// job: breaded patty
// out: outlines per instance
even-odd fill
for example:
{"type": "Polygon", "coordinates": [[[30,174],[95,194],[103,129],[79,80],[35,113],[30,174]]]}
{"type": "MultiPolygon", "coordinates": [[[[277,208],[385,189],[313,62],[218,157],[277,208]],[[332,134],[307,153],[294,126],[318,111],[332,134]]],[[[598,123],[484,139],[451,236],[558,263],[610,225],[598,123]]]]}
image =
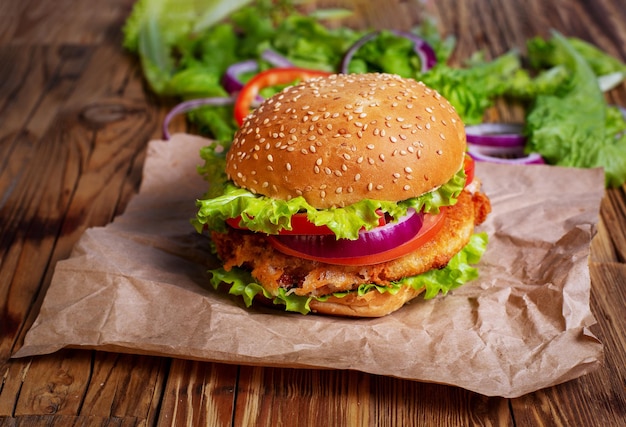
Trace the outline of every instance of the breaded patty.
{"type": "Polygon", "coordinates": [[[308,295],[321,296],[336,292],[349,291],[365,283],[384,285],[408,276],[417,275],[432,269],[443,268],[455,254],[459,252],[468,242],[475,226],[483,222],[490,210],[489,198],[480,192],[472,193],[463,190],[456,205],[446,209],[444,223],[438,234],[431,240],[415,251],[397,259],[379,264],[360,266],[333,265],[286,255],[273,248],[267,241],[264,235],[231,229],[226,233],[212,232],[212,238],[226,270],[236,267],[242,267],[250,270],[253,277],[272,294],[276,294],[279,287],[291,289],[298,295],[308,295]]]}

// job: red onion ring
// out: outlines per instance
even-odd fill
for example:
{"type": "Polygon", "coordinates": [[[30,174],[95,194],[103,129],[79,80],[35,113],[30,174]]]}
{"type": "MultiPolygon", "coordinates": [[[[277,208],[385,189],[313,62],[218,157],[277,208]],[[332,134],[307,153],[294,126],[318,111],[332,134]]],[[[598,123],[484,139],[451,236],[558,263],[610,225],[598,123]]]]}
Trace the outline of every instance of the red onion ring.
{"type": "Polygon", "coordinates": [[[526,139],[522,133],[523,129],[523,124],[507,123],[485,123],[466,127],[467,142],[472,144],[495,147],[517,147],[524,146],[526,139]]]}
{"type": "Polygon", "coordinates": [[[468,153],[475,161],[479,161],[503,164],[523,164],[527,165],[534,164],[544,164],[545,162],[541,156],[537,153],[524,154],[524,146],[502,147],[480,145],[468,143],[468,153]]]}
{"type": "MultiPolygon", "coordinates": [[[[250,59],[233,64],[228,67],[222,79],[222,84],[229,94],[233,94],[239,91],[243,88],[244,84],[239,77],[242,74],[249,72],[255,72],[259,70],[259,65],[257,61],[253,59],[250,59]]],[[[261,58],[275,67],[290,67],[294,64],[288,59],[279,53],[271,49],[265,49],[261,54],[261,58]]],[[[261,101],[262,97],[256,100],[261,101]]]]}
{"type": "MultiPolygon", "coordinates": [[[[434,49],[424,40],[412,33],[404,31],[392,30],[391,33],[397,36],[406,38],[413,42],[414,46],[414,51],[418,56],[420,58],[421,66],[420,72],[425,72],[432,68],[436,64],[437,60],[434,49]]],[[[366,43],[380,35],[380,31],[367,34],[353,44],[344,55],[340,67],[341,73],[346,74],[348,73],[348,66],[356,52],[366,43]]]]}
{"type": "Polygon", "coordinates": [[[251,59],[233,64],[228,67],[222,79],[222,84],[226,91],[230,94],[240,91],[244,84],[239,77],[241,74],[249,72],[255,72],[258,70],[259,66],[256,60],[251,59]]]}
{"type": "Polygon", "coordinates": [[[274,50],[267,48],[262,53],[260,57],[275,67],[285,68],[288,67],[293,67],[294,65],[290,60],[281,54],[274,50]]]}
{"type": "Polygon", "coordinates": [[[282,235],[270,236],[271,239],[275,239],[280,243],[295,250],[315,257],[334,258],[350,258],[378,253],[394,248],[411,239],[420,231],[424,222],[424,215],[416,213],[414,209],[410,209],[407,214],[397,221],[366,231],[361,231],[357,240],[337,239],[335,235],[282,235]]]}
{"type": "Polygon", "coordinates": [[[189,100],[176,105],[172,110],[170,110],[164,119],[162,126],[162,134],[164,140],[170,140],[170,135],[168,130],[170,121],[177,115],[203,106],[224,106],[233,104],[235,101],[235,97],[212,97],[210,98],[204,98],[189,100]]]}

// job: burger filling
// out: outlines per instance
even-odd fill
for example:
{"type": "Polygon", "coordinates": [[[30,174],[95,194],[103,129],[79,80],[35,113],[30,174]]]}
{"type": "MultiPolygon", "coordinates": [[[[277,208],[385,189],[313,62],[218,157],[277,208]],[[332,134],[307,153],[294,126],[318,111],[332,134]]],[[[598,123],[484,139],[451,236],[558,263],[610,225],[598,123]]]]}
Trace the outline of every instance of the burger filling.
{"type": "Polygon", "coordinates": [[[223,261],[223,267],[211,271],[213,287],[227,285],[231,294],[242,296],[247,306],[260,296],[285,306],[286,310],[308,314],[311,300],[323,301],[331,297],[344,297],[352,292],[362,295],[368,292],[395,293],[403,286],[410,286],[417,290],[426,289],[425,298],[432,298],[438,294],[447,292],[477,277],[477,269],[470,265],[477,263],[486,247],[487,237],[485,233],[473,234],[474,225],[482,223],[490,209],[488,198],[481,193],[464,189],[468,170],[462,168],[448,183],[419,197],[399,202],[364,200],[353,205],[322,210],[316,210],[300,197],[285,201],[254,194],[231,183],[225,184],[221,195],[200,200],[198,214],[193,222],[198,230],[209,228],[218,257],[223,261]],[[293,231],[295,219],[305,215],[309,226],[324,228],[329,232],[315,231],[326,235],[332,234],[335,240],[357,241],[362,233],[381,228],[381,223],[393,222],[412,211],[439,218],[435,232],[417,246],[394,258],[377,260],[375,255],[367,262],[337,262],[336,258],[306,258],[283,250],[272,240],[293,231]]]}

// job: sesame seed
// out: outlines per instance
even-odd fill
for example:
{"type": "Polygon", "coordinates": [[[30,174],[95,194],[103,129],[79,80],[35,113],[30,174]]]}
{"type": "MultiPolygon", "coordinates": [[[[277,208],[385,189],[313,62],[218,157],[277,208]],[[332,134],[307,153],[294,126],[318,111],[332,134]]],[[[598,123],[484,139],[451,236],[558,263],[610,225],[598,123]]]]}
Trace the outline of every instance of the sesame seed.
{"type": "Polygon", "coordinates": [[[385,161],[385,157],[384,154],[381,153],[379,156],[379,159],[384,162],[385,161]]]}
{"type": "Polygon", "coordinates": [[[286,165],[285,165],[287,170],[290,171],[292,170],[292,167],[290,163],[286,163],[286,165]]]}
{"type": "Polygon", "coordinates": [[[367,149],[372,150],[375,148],[374,144],[368,144],[366,147],[367,149]]]}
{"type": "Polygon", "coordinates": [[[407,166],[407,167],[404,168],[404,171],[407,173],[411,173],[413,172],[411,168],[407,166]]]}
{"type": "Polygon", "coordinates": [[[341,194],[342,192],[342,187],[338,187],[335,189],[335,193],[337,194],[341,194]]]}
{"type": "Polygon", "coordinates": [[[361,176],[358,172],[356,175],[355,173],[354,179],[355,181],[359,181],[361,177],[361,176]]]}
{"type": "Polygon", "coordinates": [[[377,186],[376,184],[376,189],[378,190],[382,190],[384,188],[382,184],[378,184],[377,186]]]}
{"type": "Polygon", "coordinates": [[[403,189],[406,191],[410,190],[411,186],[410,188],[410,185],[406,184],[408,185],[404,185],[403,189]]]}
{"type": "Polygon", "coordinates": [[[442,150],[438,149],[440,150],[438,150],[435,152],[439,155],[442,155],[443,154],[442,150]]]}
{"type": "Polygon", "coordinates": [[[373,187],[373,185],[370,181],[370,183],[368,183],[367,188],[368,191],[372,191],[373,187]]]}
{"type": "Polygon", "coordinates": [[[393,136],[392,136],[389,138],[392,143],[396,143],[397,142],[397,138],[393,136]]]}
{"type": "Polygon", "coordinates": [[[442,140],[445,140],[445,135],[442,133],[439,134],[439,135],[442,140]]]}

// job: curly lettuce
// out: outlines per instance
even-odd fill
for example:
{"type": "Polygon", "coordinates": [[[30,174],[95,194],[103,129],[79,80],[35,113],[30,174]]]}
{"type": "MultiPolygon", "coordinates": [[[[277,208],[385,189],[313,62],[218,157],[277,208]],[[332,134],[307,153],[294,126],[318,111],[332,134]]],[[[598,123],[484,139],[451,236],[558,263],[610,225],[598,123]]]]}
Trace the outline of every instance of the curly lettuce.
{"type": "Polygon", "coordinates": [[[545,55],[547,48],[531,50],[536,61],[548,62],[552,65],[563,65],[570,71],[571,75],[566,84],[553,93],[538,95],[528,113],[525,130],[528,137],[526,150],[538,152],[551,164],[564,166],[590,168],[603,167],[605,171],[605,178],[607,187],[617,187],[626,181],[626,132],[626,121],[617,108],[609,106],[597,81],[594,69],[599,69],[598,60],[593,67],[567,38],[555,32],[550,42],[552,55],[545,55]]]}
{"type": "Polygon", "coordinates": [[[422,274],[405,278],[393,283],[389,286],[383,286],[369,283],[363,284],[353,291],[347,292],[340,292],[325,296],[300,296],[284,288],[279,288],[277,292],[273,294],[258,284],[248,271],[238,268],[234,268],[228,271],[222,268],[211,270],[211,284],[216,290],[220,285],[225,284],[229,286],[229,294],[242,297],[247,308],[251,306],[255,297],[261,295],[270,300],[276,305],[283,305],[286,311],[307,314],[311,311],[310,304],[311,300],[325,301],[331,296],[342,298],[353,292],[361,296],[368,292],[375,292],[396,294],[403,286],[410,286],[417,290],[425,289],[424,299],[431,299],[440,294],[445,295],[450,291],[459,287],[478,277],[478,269],[472,265],[478,263],[486,249],[488,238],[485,232],[472,235],[468,244],[450,260],[446,267],[436,270],[431,270],[422,274]]]}
{"type": "Polygon", "coordinates": [[[302,196],[286,200],[275,199],[253,193],[230,182],[225,185],[223,194],[216,197],[197,200],[198,211],[196,217],[192,222],[199,232],[206,226],[209,230],[226,231],[226,219],[241,217],[240,225],[252,231],[270,234],[278,234],[282,229],[291,230],[291,217],[297,213],[306,212],[309,221],[318,226],[325,225],[334,232],[337,238],[356,240],[360,229],[371,230],[379,225],[379,217],[375,211],[379,210],[395,218],[399,218],[407,213],[409,208],[428,213],[438,213],[441,207],[455,204],[459,195],[463,189],[467,177],[462,167],[451,180],[438,188],[426,194],[399,202],[365,199],[345,207],[335,207],[319,210],[310,205],[302,196]]]}

